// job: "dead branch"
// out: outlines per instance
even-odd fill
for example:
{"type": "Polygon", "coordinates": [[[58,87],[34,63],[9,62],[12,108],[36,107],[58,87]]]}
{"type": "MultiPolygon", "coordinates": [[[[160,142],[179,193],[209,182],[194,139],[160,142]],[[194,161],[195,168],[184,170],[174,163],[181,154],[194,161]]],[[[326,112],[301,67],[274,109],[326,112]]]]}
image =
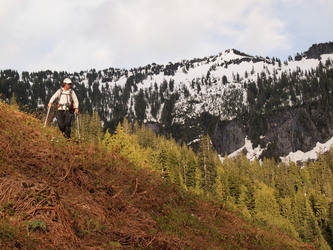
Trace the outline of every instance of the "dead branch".
{"type": "Polygon", "coordinates": [[[136,183],[135,188],[132,194],[132,196],[134,196],[137,190],[138,186],[138,179],[137,177],[135,181],[136,183]]]}

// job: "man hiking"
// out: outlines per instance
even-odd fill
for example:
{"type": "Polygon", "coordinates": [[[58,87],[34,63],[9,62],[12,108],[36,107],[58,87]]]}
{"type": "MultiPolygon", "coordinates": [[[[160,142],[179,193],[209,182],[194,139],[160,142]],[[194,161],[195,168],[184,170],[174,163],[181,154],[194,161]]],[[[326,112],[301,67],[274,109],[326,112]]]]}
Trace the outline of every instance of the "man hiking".
{"type": "Polygon", "coordinates": [[[63,79],[63,84],[62,86],[51,98],[48,104],[48,106],[50,109],[53,103],[57,98],[59,100],[57,105],[58,111],[57,109],[56,117],[60,131],[63,133],[66,138],[70,138],[71,134],[71,129],[73,117],[73,112],[77,115],[79,111],[78,108],[79,106],[78,99],[75,93],[71,88],[72,81],[68,78],[63,79]]]}

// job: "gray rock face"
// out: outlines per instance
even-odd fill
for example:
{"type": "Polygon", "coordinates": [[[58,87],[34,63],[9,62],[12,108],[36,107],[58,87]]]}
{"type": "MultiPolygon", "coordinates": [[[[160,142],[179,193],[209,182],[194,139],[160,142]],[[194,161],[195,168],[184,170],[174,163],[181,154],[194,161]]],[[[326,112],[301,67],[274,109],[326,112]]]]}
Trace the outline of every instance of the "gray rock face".
{"type": "Polygon", "coordinates": [[[295,151],[300,150],[305,152],[311,149],[315,146],[316,141],[320,138],[320,134],[317,129],[310,114],[303,109],[295,109],[282,112],[278,113],[275,117],[270,117],[268,120],[268,132],[265,137],[265,142],[275,141],[277,146],[278,151],[278,155],[283,156],[295,151]]]}
{"type": "Polygon", "coordinates": [[[307,58],[312,58],[316,59],[320,58],[320,55],[324,54],[328,54],[333,52],[333,43],[321,43],[319,44],[315,44],[310,47],[308,51],[303,54],[305,54],[307,58]]]}
{"type": "Polygon", "coordinates": [[[274,157],[284,156],[290,153],[299,150],[305,152],[311,150],[319,142],[323,143],[330,139],[333,135],[332,126],[330,122],[332,115],[331,113],[322,114],[319,110],[315,109],[306,110],[305,108],[296,108],[278,112],[267,117],[265,117],[266,121],[266,128],[260,131],[254,131],[256,128],[255,120],[242,122],[237,120],[216,123],[215,127],[210,134],[215,149],[222,155],[229,154],[244,146],[245,141],[244,139],[247,135],[252,142],[256,141],[267,150],[263,152],[263,156],[274,157]],[[259,135],[257,139],[252,136],[248,133],[254,134],[259,135]]]}
{"type": "Polygon", "coordinates": [[[217,123],[211,137],[213,144],[218,150],[221,154],[229,154],[235,151],[243,146],[245,142],[245,138],[246,134],[244,127],[237,120],[233,120],[233,121],[222,123],[217,123]]]}

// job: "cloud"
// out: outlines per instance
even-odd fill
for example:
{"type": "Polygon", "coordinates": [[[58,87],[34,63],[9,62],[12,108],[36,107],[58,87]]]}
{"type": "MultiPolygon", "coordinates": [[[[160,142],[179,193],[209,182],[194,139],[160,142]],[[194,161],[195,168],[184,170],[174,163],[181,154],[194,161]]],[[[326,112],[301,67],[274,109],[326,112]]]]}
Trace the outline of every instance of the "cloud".
{"type": "Polygon", "coordinates": [[[331,10],[333,10],[333,1],[329,0],[319,0],[321,4],[322,4],[331,10]]]}
{"type": "Polygon", "coordinates": [[[282,49],[289,49],[290,47],[288,36],[285,32],[285,23],[281,20],[273,16],[271,12],[266,9],[256,8],[251,11],[246,17],[245,28],[239,31],[238,38],[235,44],[236,48],[242,49],[262,56],[269,53],[277,48],[282,49]]]}
{"type": "Polygon", "coordinates": [[[0,0],[0,32],[2,36],[0,40],[0,69],[9,68],[28,71],[45,69],[75,71],[93,68],[100,69],[111,67],[123,67],[128,68],[142,66],[152,62],[161,63],[216,54],[230,48],[235,48],[250,54],[266,56],[284,54],[314,39],[311,32],[321,39],[326,39],[328,32],[317,27],[327,27],[325,23],[332,23],[332,18],[328,10],[321,21],[323,9],[332,7],[332,0],[315,0],[310,2],[303,0],[205,0],[168,0],[70,0],[45,1],[41,0],[0,0]],[[302,26],[305,20],[309,29],[302,26]],[[306,20],[305,14],[312,16],[306,20]]]}
{"type": "MultiPolygon", "coordinates": [[[[277,47],[289,47],[285,44],[281,45],[286,39],[286,35],[280,33],[284,27],[282,22],[277,19],[270,21],[271,16],[265,15],[260,15],[260,21],[256,22],[253,12],[258,15],[257,6],[270,7],[269,2],[264,0],[231,1],[224,1],[208,0],[204,2],[187,0],[181,1],[172,0],[168,1],[143,0],[139,1],[126,1],[115,5],[111,2],[106,2],[97,9],[94,10],[101,15],[93,15],[95,19],[93,23],[95,27],[90,27],[94,36],[110,41],[116,49],[121,45],[127,50],[136,52],[132,57],[128,55],[131,60],[135,60],[135,56],[147,57],[146,61],[152,60],[154,56],[162,60],[180,59],[181,56],[189,58],[199,55],[204,56],[208,53],[216,53],[237,45],[248,44],[256,38],[260,31],[260,42],[254,41],[259,53],[259,48],[268,47],[264,52],[277,47]],[[263,24],[266,26],[257,28],[263,24]],[[97,25],[101,29],[95,29],[97,25]],[[259,31],[252,35],[255,30],[259,31]]],[[[123,53],[121,48],[113,53],[121,64],[126,63],[119,53],[123,53]]],[[[251,46],[241,46],[247,49],[251,46]]]]}

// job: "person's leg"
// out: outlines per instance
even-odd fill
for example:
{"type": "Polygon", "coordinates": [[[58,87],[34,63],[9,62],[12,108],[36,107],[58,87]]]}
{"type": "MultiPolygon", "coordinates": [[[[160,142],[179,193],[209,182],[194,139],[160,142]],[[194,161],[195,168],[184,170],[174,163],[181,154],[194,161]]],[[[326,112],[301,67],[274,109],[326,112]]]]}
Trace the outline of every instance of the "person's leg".
{"type": "Polygon", "coordinates": [[[64,133],[66,128],[65,119],[65,111],[59,110],[58,110],[56,114],[56,115],[58,126],[61,132],[64,133]]]}
{"type": "Polygon", "coordinates": [[[72,121],[73,113],[68,111],[66,111],[65,125],[65,129],[64,133],[66,137],[66,138],[70,138],[71,136],[71,131],[72,121]]]}

